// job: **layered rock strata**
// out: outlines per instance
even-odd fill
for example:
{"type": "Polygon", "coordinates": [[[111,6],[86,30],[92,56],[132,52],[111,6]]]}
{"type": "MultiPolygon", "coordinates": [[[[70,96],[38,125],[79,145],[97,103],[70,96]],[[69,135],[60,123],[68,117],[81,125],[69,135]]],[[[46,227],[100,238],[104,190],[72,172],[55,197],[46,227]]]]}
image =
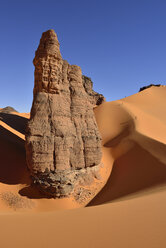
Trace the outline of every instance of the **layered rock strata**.
{"type": "Polygon", "coordinates": [[[53,29],[43,33],[33,61],[35,68],[35,80],[33,102],[31,110],[30,119],[27,125],[26,134],[26,147],[27,163],[34,183],[38,185],[40,189],[47,194],[55,197],[68,196],[78,184],[83,183],[87,184],[92,182],[101,163],[101,139],[95,119],[93,111],[93,106],[101,103],[104,99],[103,95],[98,94],[92,90],[92,83],[90,79],[82,75],[81,68],[75,65],[69,65],[68,62],[62,59],[59,48],[59,43],[56,35],[53,29]]]}

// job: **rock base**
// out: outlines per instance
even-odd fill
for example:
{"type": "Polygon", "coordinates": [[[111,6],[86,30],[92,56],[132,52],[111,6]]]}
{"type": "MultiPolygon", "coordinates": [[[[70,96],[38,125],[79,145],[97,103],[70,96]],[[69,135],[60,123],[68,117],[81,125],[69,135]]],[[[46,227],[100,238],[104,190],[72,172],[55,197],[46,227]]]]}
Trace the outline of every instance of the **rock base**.
{"type": "Polygon", "coordinates": [[[38,187],[40,191],[48,196],[56,198],[59,197],[59,198],[68,196],[72,194],[75,189],[79,186],[83,186],[90,185],[94,182],[95,179],[100,179],[100,175],[99,172],[101,165],[97,165],[92,167],[74,170],[59,171],[59,172],[54,171],[50,173],[41,173],[33,175],[32,174],[32,178],[33,184],[34,184],[38,187]]]}

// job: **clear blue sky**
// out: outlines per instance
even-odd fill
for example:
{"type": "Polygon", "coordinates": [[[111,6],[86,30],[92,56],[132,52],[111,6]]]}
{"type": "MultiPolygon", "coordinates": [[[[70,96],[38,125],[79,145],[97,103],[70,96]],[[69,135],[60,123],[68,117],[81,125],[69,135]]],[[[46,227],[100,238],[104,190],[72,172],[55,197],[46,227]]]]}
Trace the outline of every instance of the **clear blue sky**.
{"type": "Polygon", "coordinates": [[[32,95],[34,80],[34,68],[32,62],[36,50],[42,33],[49,29],[54,29],[58,36],[60,42],[62,55],[69,63],[81,66],[84,75],[91,77],[94,84],[94,89],[104,95],[108,101],[119,99],[137,92],[141,86],[152,83],[159,83],[166,84],[166,0],[69,0],[0,0],[0,103],[0,107],[4,107],[8,105],[12,106],[20,112],[29,112],[32,104],[32,95]]]}

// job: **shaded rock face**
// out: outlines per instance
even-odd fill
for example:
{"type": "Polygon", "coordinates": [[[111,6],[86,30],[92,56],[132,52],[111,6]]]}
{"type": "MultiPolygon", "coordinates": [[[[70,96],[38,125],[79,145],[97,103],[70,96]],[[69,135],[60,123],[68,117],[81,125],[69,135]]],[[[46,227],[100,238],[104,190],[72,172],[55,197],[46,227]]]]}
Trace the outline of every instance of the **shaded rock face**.
{"type": "Polygon", "coordinates": [[[93,90],[93,83],[89,77],[83,75],[82,77],[83,83],[83,87],[84,85],[85,90],[89,97],[89,101],[90,101],[92,105],[98,105],[102,104],[105,100],[104,96],[103,95],[98,93],[93,90]]]}
{"type": "Polygon", "coordinates": [[[33,179],[33,182],[37,184],[42,191],[49,195],[57,197],[68,196],[82,180],[86,183],[91,183],[101,163],[101,138],[98,130],[93,111],[93,106],[100,103],[104,100],[103,96],[92,91],[92,84],[90,79],[83,76],[80,67],[73,65],[69,65],[68,62],[62,59],[59,48],[59,43],[56,34],[52,29],[42,34],[39,46],[35,54],[34,62],[35,70],[35,79],[33,105],[32,104],[30,119],[27,126],[26,133],[26,145],[27,163],[33,179]]]}
{"type": "Polygon", "coordinates": [[[160,87],[162,85],[160,84],[149,84],[151,85],[144,86],[140,88],[139,92],[140,92],[147,89],[148,88],[152,87],[153,86],[160,87]]]}

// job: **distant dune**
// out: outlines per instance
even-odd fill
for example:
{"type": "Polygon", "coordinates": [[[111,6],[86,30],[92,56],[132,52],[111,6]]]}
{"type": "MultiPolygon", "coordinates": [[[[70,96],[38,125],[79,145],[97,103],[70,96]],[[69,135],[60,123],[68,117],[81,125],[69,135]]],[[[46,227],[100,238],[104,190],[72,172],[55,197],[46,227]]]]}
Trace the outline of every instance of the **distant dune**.
{"type": "Polygon", "coordinates": [[[124,248],[166,248],[165,232],[166,228],[166,155],[166,86],[156,87],[152,86],[136,94],[117,101],[103,103],[94,109],[97,122],[102,138],[103,161],[104,166],[101,170],[102,182],[95,190],[95,194],[87,204],[87,208],[83,208],[85,204],[78,204],[73,198],[53,199],[45,198],[30,185],[30,180],[26,165],[24,142],[25,129],[29,114],[12,112],[0,112],[0,221],[1,225],[0,240],[0,247],[4,248],[9,247],[47,247],[51,246],[62,247],[88,247],[99,248],[103,247],[124,248]]]}

